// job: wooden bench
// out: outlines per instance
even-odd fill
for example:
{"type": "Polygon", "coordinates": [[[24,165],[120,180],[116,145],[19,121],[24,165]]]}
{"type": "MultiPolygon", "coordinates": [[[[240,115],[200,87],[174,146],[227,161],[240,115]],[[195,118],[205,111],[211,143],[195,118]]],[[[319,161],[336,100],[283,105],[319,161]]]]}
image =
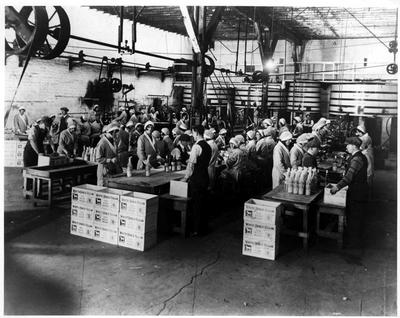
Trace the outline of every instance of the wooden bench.
{"type": "Polygon", "coordinates": [[[168,194],[163,194],[159,196],[160,203],[160,212],[164,213],[168,213],[168,211],[178,211],[180,214],[180,226],[173,226],[172,231],[176,233],[179,233],[182,237],[186,237],[188,233],[187,225],[188,219],[189,210],[190,208],[191,198],[180,197],[168,194]]]}
{"type": "Polygon", "coordinates": [[[324,203],[322,200],[317,203],[317,217],[316,232],[318,236],[332,239],[336,240],[339,248],[343,248],[343,239],[345,216],[345,207],[338,206],[324,203]],[[321,228],[321,214],[325,214],[337,216],[337,220],[333,222],[329,222],[324,228],[321,228]],[[337,231],[333,231],[333,229],[337,224],[337,231]]]}

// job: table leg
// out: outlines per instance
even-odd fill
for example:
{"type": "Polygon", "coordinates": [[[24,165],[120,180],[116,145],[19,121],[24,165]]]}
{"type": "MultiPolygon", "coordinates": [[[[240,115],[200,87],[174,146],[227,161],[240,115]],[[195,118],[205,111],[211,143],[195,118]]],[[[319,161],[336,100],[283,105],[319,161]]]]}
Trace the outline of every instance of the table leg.
{"type": "Polygon", "coordinates": [[[52,202],[52,180],[50,179],[48,179],[48,206],[51,206],[52,202]]]}
{"type": "Polygon", "coordinates": [[[339,215],[338,218],[338,246],[340,249],[343,248],[343,242],[344,224],[344,216],[339,215]]]}
{"type": "Polygon", "coordinates": [[[303,231],[306,236],[307,237],[303,237],[303,248],[307,250],[308,248],[308,238],[309,234],[308,227],[309,217],[308,219],[309,213],[309,209],[307,206],[303,211],[303,231]]]}

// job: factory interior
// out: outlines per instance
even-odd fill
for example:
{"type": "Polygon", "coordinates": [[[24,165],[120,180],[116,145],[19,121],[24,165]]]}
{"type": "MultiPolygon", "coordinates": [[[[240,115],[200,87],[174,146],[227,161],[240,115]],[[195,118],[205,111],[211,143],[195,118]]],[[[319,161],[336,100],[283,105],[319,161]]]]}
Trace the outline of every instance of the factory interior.
{"type": "Polygon", "coordinates": [[[204,5],[122,5],[4,6],[5,38],[4,60],[3,199],[4,261],[2,315],[20,315],[325,316],[397,316],[397,206],[398,34],[399,6],[390,1],[366,1],[356,7],[342,2],[334,6],[278,3],[254,6],[204,5]]]}

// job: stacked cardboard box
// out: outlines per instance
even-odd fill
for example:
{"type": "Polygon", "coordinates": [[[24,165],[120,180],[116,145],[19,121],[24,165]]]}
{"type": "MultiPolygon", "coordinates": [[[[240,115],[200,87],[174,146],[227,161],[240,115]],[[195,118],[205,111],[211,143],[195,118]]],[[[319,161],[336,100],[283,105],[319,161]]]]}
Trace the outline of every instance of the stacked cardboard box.
{"type": "Polygon", "coordinates": [[[111,188],[107,188],[97,192],[95,199],[94,222],[94,239],[100,241],[111,244],[118,245],[118,221],[120,205],[120,200],[121,196],[131,193],[130,191],[120,190],[111,188]]]}
{"type": "Polygon", "coordinates": [[[94,219],[95,197],[97,192],[106,188],[88,184],[84,184],[72,188],[71,201],[71,234],[81,236],[87,238],[93,239],[94,235],[94,219]]]}
{"type": "Polygon", "coordinates": [[[23,167],[23,155],[25,146],[27,142],[28,141],[10,140],[5,140],[4,143],[4,165],[8,167],[23,167]]]}
{"type": "Polygon", "coordinates": [[[244,211],[243,244],[242,253],[245,255],[272,260],[276,259],[279,249],[279,236],[282,212],[283,206],[278,202],[268,201],[264,200],[250,199],[244,204],[244,211]]]}
{"type": "Polygon", "coordinates": [[[157,240],[157,226],[158,204],[158,196],[154,195],[136,192],[134,192],[129,194],[121,196],[119,219],[119,226],[118,245],[142,251],[154,245],[157,240]]]}
{"type": "Polygon", "coordinates": [[[157,243],[157,236],[158,196],[154,195],[108,188],[86,184],[72,188],[71,211],[71,234],[88,238],[115,245],[123,246],[137,250],[144,251],[157,243]]]}

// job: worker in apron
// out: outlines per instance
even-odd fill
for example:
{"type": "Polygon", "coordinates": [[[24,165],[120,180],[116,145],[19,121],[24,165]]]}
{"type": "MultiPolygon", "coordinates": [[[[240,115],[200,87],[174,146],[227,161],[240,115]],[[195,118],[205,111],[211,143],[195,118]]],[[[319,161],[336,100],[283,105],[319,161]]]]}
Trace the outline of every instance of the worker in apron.
{"type": "Polygon", "coordinates": [[[39,154],[44,154],[44,141],[47,135],[46,120],[49,118],[45,116],[40,119],[36,121],[28,131],[28,141],[24,148],[23,159],[24,167],[37,166],[38,162],[38,158],[39,154]]]}
{"type": "Polygon", "coordinates": [[[63,130],[60,135],[59,142],[57,150],[58,153],[66,156],[71,158],[75,157],[78,149],[78,139],[76,135],[76,125],[74,122],[70,122],[67,129],[63,130]]]}
{"type": "Polygon", "coordinates": [[[308,141],[308,138],[309,134],[301,134],[301,135],[297,137],[296,142],[290,151],[290,164],[292,168],[297,168],[301,166],[302,166],[302,161],[305,151],[304,147],[308,141]]]}
{"type": "Polygon", "coordinates": [[[97,185],[102,186],[104,185],[104,177],[107,177],[111,175],[117,174],[122,172],[122,168],[119,164],[117,157],[117,149],[116,144],[117,140],[117,136],[119,132],[119,127],[115,124],[111,124],[106,127],[106,131],[98,143],[95,149],[95,160],[98,164],[97,175],[97,185]]]}
{"type": "Polygon", "coordinates": [[[138,158],[137,169],[140,170],[144,169],[147,162],[148,156],[150,160],[150,165],[155,168],[159,166],[159,164],[157,156],[157,152],[154,139],[152,135],[154,128],[154,123],[150,121],[147,121],[144,126],[144,133],[138,138],[137,147],[137,152],[138,158]]]}
{"type": "Polygon", "coordinates": [[[26,113],[26,110],[24,106],[22,106],[18,108],[18,114],[15,115],[13,121],[14,131],[19,134],[26,134],[29,126],[29,121],[28,117],[26,113]]]}
{"type": "Polygon", "coordinates": [[[273,158],[272,181],[272,188],[276,188],[278,186],[283,182],[284,178],[284,174],[288,168],[290,168],[289,146],[290,146],[292,135],[289,131],[284,131],[279,137],[279,141],[276,145],[273,152],[273,158]]]}

